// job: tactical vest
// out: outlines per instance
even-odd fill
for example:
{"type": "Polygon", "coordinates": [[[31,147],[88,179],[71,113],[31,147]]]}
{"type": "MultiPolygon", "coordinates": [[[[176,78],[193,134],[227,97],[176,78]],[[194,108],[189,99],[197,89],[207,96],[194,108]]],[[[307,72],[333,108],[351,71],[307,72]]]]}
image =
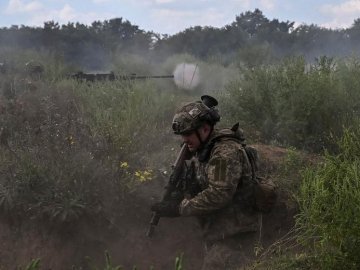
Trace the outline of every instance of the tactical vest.
{"type": "Polygon", "coordinates": [[[233,199],[246,208],[250,207],[262,212],[269,212],[275,204],[277,199],[277,188],[271,179],[261,177],[257,175],[259,158],[257,150],[250,146],[246,145],[244,133],[239,127],[239,122],[230,129],[224,129],[217,131],[218,134],[210,139],[199,154],[198,158],[200,162],[204,162],[209,159],[212,150],[216,143],[224,139],[230,139],[239,143],[244,149],[251,166],[252,173],[250,178],[246,177],[242,177],[233,199]]]}

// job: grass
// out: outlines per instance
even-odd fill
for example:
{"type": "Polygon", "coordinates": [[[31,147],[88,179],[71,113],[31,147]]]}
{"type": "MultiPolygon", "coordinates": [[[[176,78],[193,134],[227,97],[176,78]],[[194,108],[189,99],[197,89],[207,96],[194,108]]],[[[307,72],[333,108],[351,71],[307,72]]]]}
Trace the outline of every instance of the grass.
{"type": "MultiPolygon", "coordinates": [[[[110,255],[108,251],[105,251],[105,265],[101,268],[94,266],[94,264],[91,260],[91,258],[87,258],[89,269],[94,270],[126,270],[120,265],[113,265],[113,263],[110,255]]],[[[21,267],[16,268],[19,270],[41,270],[41,260],[38,258],[30,261],[28,265],[25,268],[21,267]]],[[[183,256],[181,255],[177,257],[176,256],[174,266],[174,270],[183,270],[183,256]]],[[[74,266],[73,265],[72,270],[81,270],[84,268],[78,268],[74,266]]],[[[132,270],[137,270],[137,266],[133,266],[132,270]]],[[[150,266],[149,269],[152,270],[156,270],[154,267],[150,266]]]]}
{"type": "Polygon", "coordinates": [[[34,89],[30,90],[23,85],[23,75],[15,73],[1,78],[3,83],[1,102],[2,110],[0,117],[1,124],[0,183],[0,210],[7,215],[30,216],[60,224],[69,223],[87,216],[97,215],[99,211],[103,211],[118,200],[123,198],[134,185],[149,178],[149,161],[143,158],[144,154],[154,151],[153,143],[158,146],[164,143],[164,138],[168,133],[176,100],[173,92],[157,90],[150,81],[138,82],[121,81],[111,82],[98,82],[93,84],[81,83],[68,79],[50,82],[45,80],[33,80],[34,89]],[[126,169],[119,165],[124,162],[131,164],[131,169],[126,169]]]}
{"type": "MultiPolygon", "coordinates": [[[[44,221],[63,226],[91,217],[114,215],[111,210],[122,201],[139,185],[156,177],[158,163],[168,163],[169,155],[158,155],[169,145],[173,145],[171,123],[174,110],[183,101],[198,98],[200,91],[179,93],[177,89],[160,89],[159,84],[149,81],[120,81],[87,83],[66,79],[65,75],[70,69],[63,64],[60,57],[53,55],[40,55],[29,51],[8,61],[14,65],[8,74],[0,75],[1,94],[0,99],[0,212],[2,216],[24,220],[44,221]],[[31,59],[44,60],[47,56],[49,60],[41,78],[33,78],[24,72],[21,63],[31,59]]],[[[246,69],[222,91],[211,90],[219,97],[223,123],[233,124],[239,120],[250,137],[258,137],[270,143],[290,146],[286,159],[280,167],[283,188],[297,196],[301,211],[297,219],[297,239],[304,248],[298,255],[292,256],[288,254],[274,257],[272,262],[260,263],[257,267],[275,267],[272,269],[325,269],[358,268],[360,263],[358,259],[360,236],[359,205],[360,143],[358,139],[360,132],[355,129],[343,133],[343,128],[358,125],[353,119],[358,112],[359,61],[355,59],[339,60],[320,58],[313,64],[307,65],[302,58],[292,58],[271,66],[257,66],[251,69],[246,69]],[[330,151],[317,169],[304,169],[307,165],[302,156],[296,149],[305,149],[320,152],[326,149],[330,151]],[[303,181],[300,186],[291,180],[300,177],[299,171],[303,171],[303,181]],[[333,141],[341,137],[341,142],[336,145],[333,141]]],[[[177,59],[194,61],[193,56],[175,56],[165,63],[162,70],[169,71],[177,59]]],[[[231,68],[218,69],[216,62],[204,69],[209,74],[216,70],[221,74],[235,71],[231,68]]],[[[211,84],[221,88],[223,84],[215,75],[216,85],[210,80],[202,85],[209,89],[211,84]]],[[[182,257],[178,257],[175,264],[175,270],[182,270],[182,257]]],[[[110,256],[106,255],[107,269],[121,269],[111,265],[110,256]]],[[[7,56],[12,50],[8,48],[0,50],[0,55],[7,56]]],[[[29,264],[30,270],[40,266],[36,260],[29,264]]],[[[118,59],[118,70],[124,64],[118,59]]],[[[202,61],[199,66],[207,64],[202,61]]]]}
{"type": "Polygon", "coordinates": [[[359,91],[355,89],[359,82],[359,59],[336,59],[324,57],[318,59],[312,64],[306,63],[302,57],[294,57],[285,59],[279,63],[270,65],[262,65],[249,69],[244,69],[238,79],[229,83],[222,94],[220,102],[224,107],[224,116],[232,122],[240,121],[242,126],[254,136],[259,132],[263,141],[267,143],[276,143],[287,147],[291,146],[321,153],[326,149],[333,151],[337,150],[333,138],[339,139],[342,135],[343,128],[351,126],[353,118],[358,115],[358,99],[359,91]]]}
{"type": "Polygon", "coordinates": [[[300,235],[299,239],[309,246],[317,255],[322,264],[322,269],[340,269],[345,266],[348,269],[358,269],[360,265],[358,257],[359,250],[360,234],[359,228],[360,222],[357,214],[360,210],[360,191],[359,177],[360,173],[359,146],[359,130],[357,126],[352,130],[347,130],[339,143],[340,153],[335,156],[327,154],[324,163],[316,170],[307,170],[304,176],[299,199],[300,203],[301,211],[297,219],[297,224],[299,229],[300,235]]]}

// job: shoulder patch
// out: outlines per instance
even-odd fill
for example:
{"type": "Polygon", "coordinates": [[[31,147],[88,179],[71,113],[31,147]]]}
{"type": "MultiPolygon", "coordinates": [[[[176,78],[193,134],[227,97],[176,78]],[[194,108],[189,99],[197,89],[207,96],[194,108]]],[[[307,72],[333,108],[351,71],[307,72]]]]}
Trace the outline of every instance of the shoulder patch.
{"type": "Polygon", "coordinates": [[[223,181],[226,179],[227,161],[224,159],[215,159],[210,161],[209,165],[214,166],[213,175],[214,173],[214,179],[216,182],[223,181]]]}

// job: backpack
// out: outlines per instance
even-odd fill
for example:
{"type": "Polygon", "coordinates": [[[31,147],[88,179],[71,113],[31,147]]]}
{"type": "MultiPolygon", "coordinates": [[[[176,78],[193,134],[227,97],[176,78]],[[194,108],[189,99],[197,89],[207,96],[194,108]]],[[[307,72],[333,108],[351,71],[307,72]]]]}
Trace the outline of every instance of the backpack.
{"type": "Polygon", "coordinates": [[[259,159],[258,151],[253,147],[249,146],[245,144],[245,138],[243,132],[239,127],[239,123],[237,123],[230,129],[224,129],[220,130],[220,135],[217,136],[212,140],[210,150],[214,145],[218,141],[222,138],[232,138],[239,142],[244,148],[249,161],[251,165],[253,186],[254,206],[256,210],[261,212],[266,213],[270,212],[274,206],[277,200],[278,194],[277,186],[275,184],[270,178],[262,177],[257,175],[259,159]]]}
{"type": "Polygon", "coordinates": [[[262,177],[257,175],[258,165],[258,154],[256,149],[250,146],[243,144],[246,153],[248,158],[251,165],[252,173],[252,180],[254,184],[254,190],[255,206],[256,210],[261,212],[266,213],[270,212],[274,206],[277,200],[277,187],[273,181],[269,178],[262,177]]]}

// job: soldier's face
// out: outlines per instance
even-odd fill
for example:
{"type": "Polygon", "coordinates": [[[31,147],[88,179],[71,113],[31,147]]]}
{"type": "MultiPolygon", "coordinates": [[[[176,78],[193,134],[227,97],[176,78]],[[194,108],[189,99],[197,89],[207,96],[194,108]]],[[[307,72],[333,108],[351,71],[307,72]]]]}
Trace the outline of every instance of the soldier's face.
{"type": "Polygon", "coordinates": [[[188,147],[191,152],[195,152],[199,147],[200,146],[200,142],[195,132],[190,132],[192,133],[189,133],[181,135],[181,137],[184,143],[186,143],[188,147]]]}
{"type": "MultiPolygon", "coordinates": [[[[201,144],[201,142],[195,131],[193,131],[193,132],[181,135],[183,142],[187,144],[189,149],[191,152],[195,152],[200,148],[201,144]]],[[[206,124],[204,125],[198,129],[198,133],[201,138],[202,142],[206,141],[211,131],[211,127],[208,125],[206,124]]]]}

